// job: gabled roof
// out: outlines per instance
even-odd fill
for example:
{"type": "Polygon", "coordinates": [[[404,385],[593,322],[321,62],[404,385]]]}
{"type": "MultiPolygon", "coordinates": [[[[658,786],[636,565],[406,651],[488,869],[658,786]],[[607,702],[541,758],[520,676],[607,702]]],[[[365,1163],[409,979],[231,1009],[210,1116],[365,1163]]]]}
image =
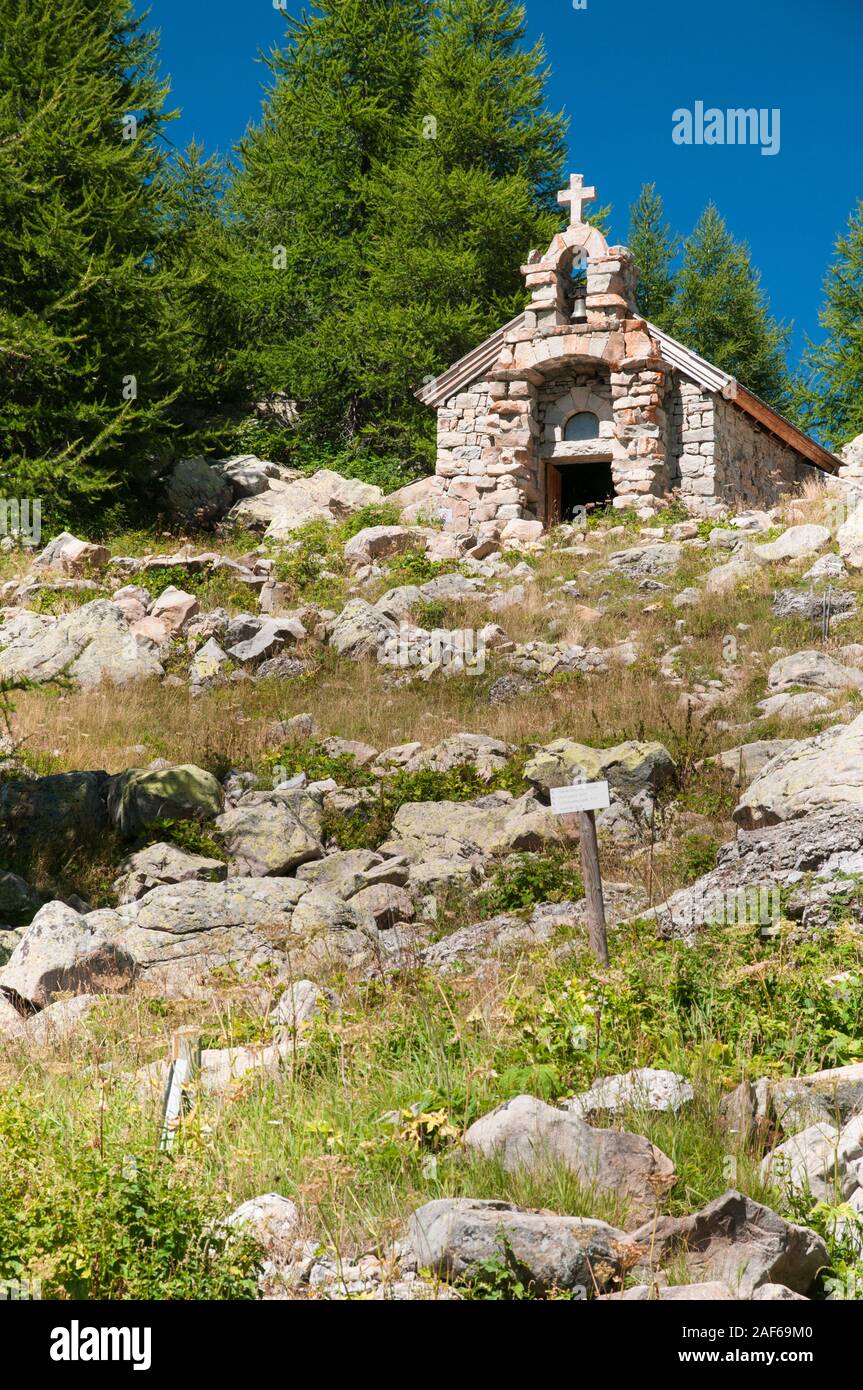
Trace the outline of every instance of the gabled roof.
{"type": "MultiPolygon", "coordinates": [[[[837,457],[739,383],[734,377],[711,364],[650,321],[645,321],[647,330],[660,346],[663,358],[673,367],[708,390],[719,393],[750,416],[759,425],[824,471],[835,472],[840,465],[837,457]]],[[[499,358],[506,333],[523,325],[524,313],[505,324],[488,338],[415,393],[419,401],[435,409],[464,387],[483,378],[499,358]]]]}

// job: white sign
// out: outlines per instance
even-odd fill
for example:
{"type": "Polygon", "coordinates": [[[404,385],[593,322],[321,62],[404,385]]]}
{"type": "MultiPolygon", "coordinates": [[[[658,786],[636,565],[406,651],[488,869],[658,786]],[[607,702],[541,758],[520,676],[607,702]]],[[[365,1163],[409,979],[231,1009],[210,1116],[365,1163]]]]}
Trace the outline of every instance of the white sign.
{"type": "Polygon", "coordinates": [[[557,814],[566,814],[575,812],[607,808],[610,804],[608,781],[597,781],[577,784],[565,787],[550,788],[551,810],[557,814]]]}

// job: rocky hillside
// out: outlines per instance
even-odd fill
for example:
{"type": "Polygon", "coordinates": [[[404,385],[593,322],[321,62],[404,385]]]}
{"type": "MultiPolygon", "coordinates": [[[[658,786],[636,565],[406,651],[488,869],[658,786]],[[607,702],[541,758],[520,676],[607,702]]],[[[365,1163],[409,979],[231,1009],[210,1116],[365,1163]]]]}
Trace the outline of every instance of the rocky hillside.
{"type": "Polygon", "coordinates": [[[583,531],[514,520],[455,537],[433,522],[429,482],[391,496],[323,471],[308,479],[254,458],[181,464],[170,483],[171,534],[127,534],[100,545],[63,533],[35,552],[2,542],[0,668],[6,707],[0,806],[0,1277],[39,1280],[46,1297],[790,1299],[860,1297],[863,1264],[863,513],[820,491],[776,510],[699,523],[670,509],[646,527],[630,512],[595,515],[583,531]],[[612,804],[598,816],[611,964],[600,967],[589,951],[577,832],[549,809],[550,789],[582,777],[608,780],[612,804]],[[179,1112],[163,1130],[163,1097],[177,1040],[202,1051],[179,1112]]]}

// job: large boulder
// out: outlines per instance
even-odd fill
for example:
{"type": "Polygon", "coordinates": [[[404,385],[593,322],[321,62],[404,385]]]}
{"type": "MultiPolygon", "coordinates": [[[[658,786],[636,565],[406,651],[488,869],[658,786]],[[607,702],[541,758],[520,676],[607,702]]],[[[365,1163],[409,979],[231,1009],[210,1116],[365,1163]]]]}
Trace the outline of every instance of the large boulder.
{"type": "Polygon", "coordinates": [[[414,860],[449,859],[506,854],[524,850],[536,850],[560,837],[560,829],[555,817],[529,793],[517,799],[509,797],[490,806],[444,801],[438,802],[406,803],[399,808],[393,820],[391,844],[414,860]]]}
{"type": "Polygon", "coordinates": [[[294,908],[308,888],[294,879],[264,878],[230,878],[223,882],[190,881],[156,888],[136,902],[123,906],[113,915],[115,938],[134,955],[146,980],[171,997],[206,997],[215,978],[253,980],[267,977],[274,983],[291,978],[291,961],[274,938],[289,939],[294,908]]]}
{"type": "Polygon", "coordinates": [[[276,1265],[283,1265],[289,1261],[293,1246],[300,1233],[301,1220],[299,1210],[294,1202],[275,1192],[271,1192],[246,1200],[225,1219],[225,1225],[251,1236],[260,1246],[267,1260],[276,1265]]]}
{"type": "Polygon", "coordinates": [[[732,592],[741,584],[750,579],[757,570],[757,563],[743,555],[734,558],[722,565],[712,568],[704,578],[704,589],[707,594],[718,595],[732,592]]]}
{"type": "Polygon", "coordinates": [[[192,764],[156,769],[130,769],[112,778],[108,793],[108,810],[113,825],[125,839],[132,838],[150,824],[161,819],[211,819],[221,812],[224,800],[222,787],[212,774],[192,764]]]}
{"type": "Polygon", "coordinates": [[[120,873],[113,885],[119,903],[136,901],[155,888],[165,884],[174,884],[191,880],[220,881],[227,877],[227,865],[220,860],[187,852],[168,842],[158,842],[126,857],[120,865],[120,873]]]}
{"type": "MultiPolygon", "coordinates": [[[[848,1158],[844,1152],[840,1157],[839,1148],[840,1132],[835,1125],[825,1121],[820,1121],[805,1128],[774,1147],[762,1161],[760,1172],[764,1183],[794,1191],[809,1192],[816,1200],[834,1204],[847,1194],[842,1192],[848,1158]]],[[[855,1140],[863,1126],[863,1116],[854,1123],[855,1137],[852,1161],[857,1162],[863,1155],[863,1149],[855,1140]]],[[[851,1190],[858,1185],[855,1177],[851,1190]]]]}
{"type": "Polygon", "coordinates": [[[403,553],[407,550],[424,543],[424,533],[399,525],[376,525],[364,528],[347,541],[344,547],[344,559],[349,568],[354,570],[378,560],[384,560],[403,553]]]}
{"type": "Polygon", "coordinates": [[[768,671],[768,691],[781,692],[800,686],[810,689],[835,690],[850,688],[863,689],[863,671],[844,665],[824,651],[810,650],[795,653],[777,660],[768,671]]]}
{"type": "Polygon", "coordinates": [[[850,613],[857,603],[856,595],[850,591],[838,589],[823,590],[790,588],[778,591],[774,596],[771,612],[779,618],[801,618],[820,622],[835,615],[850,613]]]}
{"type": "Polygon", "coordinates": [[[506,743],[486,735],[469,733],[460,733],[451,736],[430,748],[418,751],[403,764],[408,770],[431,769],[439,771],[448,771],[463,765],[472,766],[482,777],[488,777],[506,767],[510,749],[506,743]]]}
{"type": "Polygon", "coordinates": [[[137,974],[137,965],[132,953],[100,929],[101,923],[89,920],[61,902],[52,902],[45,905],[36,915],[15,949],[8,963],[0,972],[0,990],[8,997],[39,1008],[51,1003],[56,996],[64,993],[91,994],[122,991],[130,986],[137,974]]]}
{"type": "Polygon", "coordinates": [[[693,1088],[687,1079],[671,1071],[646,1067],[602,1078],[588,1090],[562,1103],[562,1108],[582,1117],[598,1114],[623,1114],[630,1110],[669,1111],[675,1113],[691,1103],[694,1098],[693,1088]]]}
{"type": "Polygon", "coordinates": [[[783,532],[776,540],[752,547],[751,555],[758,561],[768,563],[806,558],[815,555],[830,542],[831,536],[829,529],[825,526],[814,524],[802,524],[792,526],[783,532]]]}
{"type": "Polygon", "coordinates": [[[641,742],[630,740],[609,748],[593,748],[562,737],[542,747],[525,765],[524,776],[545,793],[551,788],[569,785],[580,777],[588,781],[607,780],[611,789],[625,800],[644,790],[660,790],[673,779],[676,769],[673,759],[663,745],[657,742],[641,742]]]}
{"type": "Polygon", "coordinates": [[[320,470],[313,475],[293,478],[289,482],[271,478],[268,489],[240,501],[232,510],[229,518],[231,522],[264,531],[266,538],[277,540],[288,540],[294,532],[313,520],[340,521],[366,506],[376,505],[382,501],[383,493],[379,487],[353,479],[347,479],[330,470],[320,470]]]}
{"type": "Polygon", "coordinates": [[[463,1198],[435,1199],[416,1210],[410,1218],[407,1241],[420,1268],[427,1268],[446,1280],[468,1278],[490,1260],[497,1260],[539,1293],[555,1289],[581,1291],[583,1297],[607,1286],[621,1269],[627,1249],[625,1233],[599,1220],[526,1211],[504,1201],[463,1198]]]}
{"type": "Polygon", "coordinates": [[[23,637],[11,642],[0,654],[0,679],[21,677],[40,683],[64,675],[84,690],[93,690],[104,682],[120,685],[164,675],[164,671],[155,654],[152,643],[133,634],[120,607],[100,598],[58,619],[32,638],[23,637]]]}
{"type": "MultiPolygon", "coordinates": [[[[644,917],[655,917],[664,935],[691,937],[693,930],[720,914],[719,920],[733,921],[770,922],[779,903],[779,889],[786,885],[797,885],[811,875],[825,881],[836,875],[863,874],[863,808],[841,805],[832,809],[819,810],[785,822],[769,824],[763,828],[739,830],[736,839],[720,847],[715,868],[688,887],[679,890],[644,917]]],[[[764,777],[772,775],[769,767],[764,777]]]]}
{"type": "Polygon", "coordinates": [[[796,743],[773,758],[746,790],[734,812],[736,823],[747,828],[763,827],[839,806],[863,808],[863,714],[849,724],[837,726],[815,736],[796,743]]]}
{"type": "Polygon", "coordinates": [[[741,1297],[748,1298],[763,1284],[778,1283],[805,1295],[821,1270],[830,1263],[826,1243],[812,1230],[788,1222],[768,1208],[732,1189],[691,1216],[658,1218],[635,1231],[630,1239],[651,1251],[653,1260],[663,1265],[675,1259],[683,1259],[691,1278],[722,1281],[741,1297]]]}
{"type": "Polygon", "coordinates": [[[228,646],[228,656],[241,663],[253,662],[281,653],[286,647],[294,645],[306,637],[306,629],[298,619],[285,617],[280,618],[250,617],[242,624],[235,620],[229,627],[225,641],[234,643],[228,646]]]}
{"type": "Polygon", "coordinates": [[[110,780],[107,773],[100,771],[52,774],[26,780],[0,781],[0,845],[17,846],[26,841],[33,844],[43,841],[71,843],[86,835],[98,836],[108,827],[107,794],[110,780]]]}
{"type": "Polygon", "coordinates": [[[330,627],[329,643],[339,655],[357,660],[370,656],[376,656],[384,649],[385,643],[397,633],[396,624],[375,607],[359,597],[348,602],[330,627]]]}
{"type": "Polygon", "coordinates": [[[159,621],[171,636],[179,635],[188,623],[199,611],[199,603],[195,596],[170,584],[162,592],[151,606],[150,617],[159,621]]]}
{"type": "Polygon", "coordinates": [[[716,756],[715,760],[720,766],[747,781],[760,774],[772,759],[792,746],[797,741],[789,739],[768,739],[742,744],[726,750],[716,756]]]}
{"type": "Polygon", "coordinates": [[[235,499],[255,496],[268,490],[272,479],[280,477],[281,471],[279,465],[250,454],[232,456],[215,462],[211,467],[230,483],[235,499]]]}
{"type": "Polygon", "coordinates": [[[217,818],[216,827],[231,859],[231,873],[254,876],[284,876],[308,861],[320,859],[324,850],[317,831],[319,811],[310,797],[279,793],[252,792],[242,797],[238,804],[217,818]]]}
{"type": "Polygon", "coordinates": [[[388,495],[385,499],[387,503],[401,509],[402,521],[406,524],[442,520],[446,502],[443,481],[436,475],[432,474],[407,485],[388,495]]]}
{"type": "Polygon", "coordinates": [[[204,458],[191,458],[178,461],[168,479],[166,487],[166,500],[169,511],[178,519],[188,524],[209,526],[218,521],[226,514],[233,501],[233,490],[230,483],[217,468],[213,467],[204,458]]]}
{"type": "Polygon", "coordinates": [[[665,543],[660,542],[631,548],[613,553],[609,562],[612,568],[633,579],[641,579],[667,573],[677,568],[684,553],[681,545],[673,542],[665,543]]]}
{"type": "Polygon", "coordinates": [[[607,1195],[615,1195],[625,1208],[627,1230],[656,1212],[675,1177],[672,1161],[644,1137],[616,1130],[593,1129],[573,1114],[557,1109],[530,1095],[522,1095],[503,1104],[471,1125],[463,1138],[466,1148],[498,1161],[507,1172],[542,1172],[559,1166],[573,1173],[582,1187],[607,1195]]]}
{"type": "Polygon", "coordinates": [[[33,569],[37,571],[48,569],[69,575],[80,575],[104,566],[110,557],[110,552],[106,547],[79,539],[70,533],[63,532],[52,540],[33,561],[33,569]]]}

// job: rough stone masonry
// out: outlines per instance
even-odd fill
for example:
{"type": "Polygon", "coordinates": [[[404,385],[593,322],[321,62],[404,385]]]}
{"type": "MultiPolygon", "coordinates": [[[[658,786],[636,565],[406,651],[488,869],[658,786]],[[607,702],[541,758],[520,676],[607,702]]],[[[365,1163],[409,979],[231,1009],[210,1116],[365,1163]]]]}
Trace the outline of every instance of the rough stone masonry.
{"type": "Polygon", "coordinates": [[[531,534],[572,516],[575,508],[610,503],[619,508],[635,506],[646,518],[674,494],[694,516],[717,516],[730,507],[767,507],[810,477],[837,472],[837,458],[729,376],[641,317],[635,306],[637,267],[625,246],[609,247],[601,232],[582,220],[582,206],[597,196],[576,174],[558,200],[570,204],[570,226],[554,237],[545,255],[533,250],[522,270],[531,299],[526,310],[416,393],[438,412],[435,504],[446,526],[462,532],[501,522],[514,533],[531,534]]]}

